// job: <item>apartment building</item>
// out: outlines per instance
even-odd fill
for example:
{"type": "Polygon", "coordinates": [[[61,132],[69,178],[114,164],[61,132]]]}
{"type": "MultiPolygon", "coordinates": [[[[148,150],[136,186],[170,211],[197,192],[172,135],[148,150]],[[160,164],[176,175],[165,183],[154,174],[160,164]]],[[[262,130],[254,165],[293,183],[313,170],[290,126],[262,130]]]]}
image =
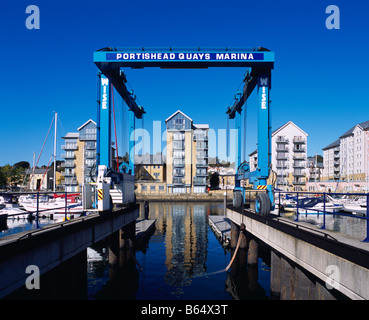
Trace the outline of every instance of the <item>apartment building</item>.
{"type": "Polygon", "coordinates": [[[167,182],[167,193],[205,193],[207,184],[208,148],[208,132],[209,126],[202,124],[193,124],[193,120],[179,110],[166,119],[167,135],[166,154],[167,168],[166,172],[167,182]]]}
{"type": "Polygon", "coordinates": [[[96,162],[96,123],[90,119],[79,127],[76,132],[69,132],[63,138],[65,142],[61,147],[64,151],[61,157],[65,159],[63,165],[65,169],[63,173],[64,177],[64,185],[67,192],[81,192],[83,183],[87,183],[91,182],[91,171],[94,167],[96,162]]]}
{"type": "MultiPolygon", "coordinates": [[[[271,146],[272,152],[271,157],[272,169],[276,174],[276,180],[275,184],[276,188],[284,190],[297,191],[304,190],[306,186],[307,160],[307,140],[308,134],[291,121],[289,121],[274,131],[272,133],[272,139],[271,146]]],[[[257,150],[249,154],[250,171],[256,170],[258,157],[257,150]]]]}
{"type": "Polygon", "coordinates": [[[340,179],[340,169],[341,171],[340,164],[340,139],[338,139],[321,150],[323,150],[323,160],[324,166],[323,171],[322,180],[336,180],[340,179]]]}
{"type": "Polygon", "coordinates": [[[347,183],[341,186],[344,191],[355,191],[366,190],[368,189],[366,185],[369,184],[369,121],[365,121],[357,124],[348,130],[332,143],[323,149],[324,167],[322,180],[328,182],[330,181],[343,182],[347,183]]]}
{"type": "Polygon", "coordinates": [[[166,164],[162,158],[161,154],[152,155],[148,155],[135,156],[135,184],[137,193],[167,193],[166,176],[166,164]]]}

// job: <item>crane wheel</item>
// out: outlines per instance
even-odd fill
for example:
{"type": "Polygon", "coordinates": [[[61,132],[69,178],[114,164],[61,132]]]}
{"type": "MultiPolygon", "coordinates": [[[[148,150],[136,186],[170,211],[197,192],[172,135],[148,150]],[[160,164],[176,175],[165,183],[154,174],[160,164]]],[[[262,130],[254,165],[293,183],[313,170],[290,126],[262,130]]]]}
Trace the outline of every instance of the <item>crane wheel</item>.
{"type": "Polygon", "coordinates": [[[233,207],[238,208],[240,208],[242,205],[242,201],[243,201],[242,197],[242,193],[237,191],[233,193],[233,207]]]}
{"type": "Polygon", "coordinates": [[[265,193],[261,193],[256,196],[255,205],[255,211],[259,214],[263,216],[270,214],[271,207],[271,203],[269,198],[267,194],[265,193]]]}

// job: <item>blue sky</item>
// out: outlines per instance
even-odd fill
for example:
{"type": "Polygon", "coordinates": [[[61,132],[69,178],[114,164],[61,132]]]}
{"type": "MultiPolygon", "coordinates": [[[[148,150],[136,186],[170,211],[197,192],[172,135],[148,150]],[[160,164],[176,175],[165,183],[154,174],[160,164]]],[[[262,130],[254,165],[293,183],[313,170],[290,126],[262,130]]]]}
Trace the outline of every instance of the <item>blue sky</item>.
{"type": "MultiPolygon", "coordinates": [[[[38,157],[54,112],[58,112],[60,122],[58,126],[58,160],[61,153],[62,136],[78,127],[89,119],[96,120],[97,69],[92,59],[93,51],[108,46],[126,47],[239,48],[263,46],[276,53],[276,61],[272,76],[272,124],[273,130],[291,120],[308,133],[308,155],[322,154],[322,149],[354,125],[369,119],[368,77],[369,65],[367,60],[369,20],[369,5],[367,0],[342,1],[308,0],[223,1],[213,0],[192,1],[123,1],[113,0],[97,1],[55,0],[51,1],[17,0],[3,4],[0,24],[2,73],[0,80],[1,93],[0,166],[25,160],[32,163],[33,152],[38,157]],[[40,8],[40,30],[28,30],[25,25],[26,17],[25,8],[32,4],[40,8]],[[328,15],[324,10],[332,3],[340,8],[340,30],[328,30],[324,24],[328,15]]],[[[207,123],[215,130],[226,128],[226,108],[233,103],[233,98],[242,81],[245,70],[238,68],[215,68],[204,70],[164,70],[147,68],[142,70],[126,70],[128,81],[147,113],[144,120],[145,129],[151,131],[153,121],[161,121],[164,130],[164,120],[179,108],[197,123],[207,123]]],[[[254,94],[248,103],[246,154],[256,149],[256,107],[254,94]]],[[[127,151],[127,111],[117,97],[118,139],[120,153],[127,151]]],[[[47,164],[53,149],[53,139],[50,135],[39,164],[47,164]]]]}

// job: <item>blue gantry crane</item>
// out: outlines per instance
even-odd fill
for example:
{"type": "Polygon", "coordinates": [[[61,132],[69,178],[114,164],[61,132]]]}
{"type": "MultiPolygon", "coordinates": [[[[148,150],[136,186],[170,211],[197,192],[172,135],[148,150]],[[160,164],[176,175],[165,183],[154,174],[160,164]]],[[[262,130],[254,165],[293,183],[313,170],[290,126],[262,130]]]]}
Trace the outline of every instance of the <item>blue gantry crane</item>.
{"type": "Polygon", "coordinates": [[[271,68],[261,68],[257,67],[250,70],[245,77],[243,91],[241,95],[237,96],[233,105],[227,109],[226,113],[229,119],[235,119],[238,136],[238,156],[236,160],[236,169],[234,199],[234,205],[239,206],[245,197],[244,188],[241,187],[240,180],[248,179],[252,183],[255,190],[266,190],[257,194],[255,205],[255,211],[263,215],[269,214],[274,205],[274,198],[272,186],[267,184],[267,180],[271,170],[271,130],[270,101],[269,97],[271,86],[271,68]],[[250,95],[257,86],[258,98],[257,141],[258,161],[256,171],[250,171],[250,166],[246,163],[241,163],[240,159],[241,149],[241,116],[243,107],[250,95]]]}
{"type": "MultiPolygon", "coordinates": [[[[250,171],[246,164],[240,164],[240,155],[241,145],[238,146],[239,153],[235,195],[239,197],[244,192],[239,183],[243,179],[248,179],[253,183],[254,189],[266,189],[265,193],[258,194],[256,201],[256,211],[266,215],[274,202],[272,187],[267,182],[270,170],[270,142],[271,138],[269,93],[271,86],[271,71],[274,67],[274,53],[264,48],[234,49],[227,48],[223,49],[179,49],[171,48],[167,49],[123,48],[107,47],[94,52],[94,62],[99,69],[98,130],[97,160],[98,166],[98,194],[104,198],[104,203],[100,208],[109,209],[108,201],[104,195],[117,188],[123,181],[127,180],[126,173],[119,171],[128,171],[125,167],[121,166],[118,172],[111,168],[111,85],[115,88],[131,110],[130,123],[130,134],[134,129],[136,119],[141,119],[145,111],[136,104],[133,94],[129,92],[125,85],[126,81],[122,68],[141,68],[145,67],[203,69],[210,67],[242,67],[251,68],[251,72],[247,75],[242,95],[238,97],[234,105],[226,111],[230,119],[237,118],[237,127],[241,127],[240,115],[244,104],[256,86],[259,98],[258,107],[258,167],[256,171],[250,171]]],[[[133,155],[128,169],[133,177],[134,173],[133,155]]],[[[132,151],[134,141],[130,140],[130,152],[132,151]]]]}

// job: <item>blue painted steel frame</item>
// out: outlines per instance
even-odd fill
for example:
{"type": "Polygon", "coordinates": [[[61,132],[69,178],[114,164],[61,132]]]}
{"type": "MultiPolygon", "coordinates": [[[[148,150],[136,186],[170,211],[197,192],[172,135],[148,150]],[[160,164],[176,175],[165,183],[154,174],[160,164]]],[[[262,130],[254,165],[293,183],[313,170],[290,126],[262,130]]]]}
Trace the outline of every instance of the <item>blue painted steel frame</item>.
{"type": "MultiPolygon", "coordinates": [[[[140,68],[149,67],[172,68],[197,68],[220,67],[247,67],[256,68],[257,79],[259,99],[258,140],[258,150],[259,166],[258,171],[244,174],[254,183],[254,189],[258,185],[265,185],[269,174],[271,129],[270,128],[269,96],[270,84],[270,70],[274,68],[275,53],[263,48],[243,49],[204,50],[199,48],[195,50],[182,49],[178,50],[168,49],[161,50],[155,49],[119,49],[107,47],[94,52],[94,62],[102,73],[101,80],[108,79],[116,88],[136,117],[140,118],[144,112],[142,108],[138,107],[127,90],[122,80],[120,69],[125,67],[140,68]],[[266,70],[268,74],[260,75],[260,70],[266,70]]],[[[100,160],[99,164],[103,164],[111,168],[111,134],[110,111],[110,85],[107,93],[104,85],[100,82],[100,109],[98,119],[98,126],[99,130],[100,160]]],[[[240,165],[241,147],[241,134],[240,115],[243,104],[256,85],[255,80],[251,79],[249,86],[245,86],[245,91],[236,108],[239,113],[237,117],[238,135],[238,166],[240,165]]],[[[134,128],[134,116],[130,120],[130,135],[134,128]]],[[[130,154],[134,144],[130,138],[130,154]]],[[[234,117],[234,107],[229,116],[230,118],[234,117]]],[[[134,175],[134,165],[131,163],[131,170],[134,175]]],[[[240,188],[238,180],[236,187],[240,188]]],[[[267,189],[271,191],[271,185],[267,189]]]]}
{"type": "Polygon", "coordinates": [[[103,74],[100,74],[100,102],[99,121],[100,119],[99,128],[99,138],[100,154],[99,165],[104,165],[111,169],[111,105],[111,84],[110,79],[103,74]]]}
{"type": "Polygon", "coordinates": [[[131,174],[134,175],[134,172],[135,168],[134,164],[135,146],[134,148],[135,142],[134,132],[135,128],[135,115],[133,111],[131,110],[129,110],[129,126],[130,124],[129,133],[129,166],[131,174]]]}
{"type": "MultiPolygon", "coordinates": [[[[256,189],[258,185],[266,185],[268,191],[268,195],[272,204],[274,203],[274,198],[271,185],[267,185],[267,181],[269,176],[271,159],[271,132],[270,101],[269,97],[271,85],[271,77],[270,73],[262,73],[257,75],[258,112],[258,127],[257,131],[258,157],[258,166],[256,170],[251,172],[247,172],[237,177],[236,180],[247,179],[253,184],[253,188],[256,189]]],[[[237,120],[237,113],[236,111],[236,122],[237,120]]]]}

